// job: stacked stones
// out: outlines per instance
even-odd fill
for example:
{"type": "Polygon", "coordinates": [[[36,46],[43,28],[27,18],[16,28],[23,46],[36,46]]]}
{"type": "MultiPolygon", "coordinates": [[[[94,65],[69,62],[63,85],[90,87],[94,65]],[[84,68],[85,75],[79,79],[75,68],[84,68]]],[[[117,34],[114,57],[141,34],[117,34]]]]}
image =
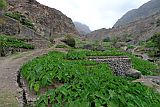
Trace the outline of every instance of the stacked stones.
{"type": "Polygon", "coordinates": [[[118,76],[129,76],[137,78],[140,78],[141,77],[141,73],[136,70],[132,69],[132,66],[130,58],[129,58],[125,56],[95,56],[93,57],[88,57],[89,60],[93,60],[99,63],[103,63],[102,62],[106,63],[110,66],[113,71],[114,74],[118,76]]]}

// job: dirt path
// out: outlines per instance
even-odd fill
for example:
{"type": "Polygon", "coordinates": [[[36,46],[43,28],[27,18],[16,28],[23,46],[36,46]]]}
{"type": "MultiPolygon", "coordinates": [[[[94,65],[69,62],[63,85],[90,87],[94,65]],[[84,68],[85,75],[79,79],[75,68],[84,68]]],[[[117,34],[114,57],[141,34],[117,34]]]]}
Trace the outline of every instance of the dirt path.
{"type": "Polygon", "coordinates": [[[55,49],[53,46],[52,48],[44,49],[39,49],[23,53],[17,56],[12,55],[14,56],[4,58],[0,58],[0,107],[17,107],[21,106],[17,100],[19,89],[17,82],[17,73],[22,65],[26,62],[38,56],[40,56],[46,54],[50,51],[55,50],[64,52],[68,52],[64,49],[55,49]]]}
{"type": "Polygon", "coordinates": [[[132,50],[132,54],[139,56],[144,60],[148,60],[149,58],[149,57],[146,53],[140,54],[142,53],[138,53],[135,51],[138,47],[139,49],[139,46],[137,46],[132,50]]]}

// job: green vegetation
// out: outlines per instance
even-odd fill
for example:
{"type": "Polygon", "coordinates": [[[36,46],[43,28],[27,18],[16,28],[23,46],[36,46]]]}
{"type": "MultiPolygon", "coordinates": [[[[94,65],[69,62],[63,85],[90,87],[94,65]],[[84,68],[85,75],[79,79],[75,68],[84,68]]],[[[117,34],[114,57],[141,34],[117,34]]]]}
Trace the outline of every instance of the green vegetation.
{"type": "Polygon", "coordinates": [[[107,37],[102,41],[105,42],[110,42],[111,41],[109,37],[107,37]]]}
{"type": "Polygon", "coordinates": [[[32,22],[23,15],[21,14],[23,13],[17,12],[8,12],[6,13],[5,14],[5,15],[14,19],[20,21],[21,24],[26,26],[32,29],[34,28],[34,26],[32,22]]]}
{"type": "MultiPolygon", "coordinates": [[[[7,52],[6,54],[7,51],[5,51],[11,47],[16,48],[33,49],[34,49],[34,46],[33,46],[29,44],[24,43],[24,42],[13,37],[8,36],[4,35],[0,35],[0,56],[6,56],[7,52]]],[[[14,50],[11,51],[14,52],[14,50]]]]}
{"type": "Polygon", "coordinates": [[[76,43],[75,39],[71,36],[70,35],[66,35],[64,41],[63,39],[64,44],[65,42],[68,46],[75,47],[76,43]]]}
{"type": "Polygon", "coordinates": [[[146,47],[150,49],[152,51],[148,51],[148,54],[151,56],[158,56],[160,53],[159,54],[160,48],[160,33],[155,33],[151,38],[146,41],[145,46],[146,47]]]}
{"type": "Polygon", "coordinates": [[[160,50],[160,33],[156,33],[152,36],[154,37],[151,37],[151,42],[152,40],[154,44],[157,49],[160,50]]]}
{"type": "Polygon", "coordinates": [[[69,48],[65,45],[57,45],[56,48],[69,48]]]}
{"type": "Polygon", "coordinates": [[[151,62],[135,57],[137,56],[132,55],[132,54],[117,50],[118,49],[111,48],[113,49],[111,49],[107,51],[102,52],[100,51],[96,51],[82,50],[73,52],[69,53],[71,52],[67,53],[72,55],[69,56],[73,59],[85,59],[88,56],[129,56],[127,57],[131,58],[131,60],[133,68],[134,68],[138,70],[144,75],[156,75],[156,71],[158,67],[158,66],[151,62]],[[74,53],[76,55],[74,56],[74,53]],[[75,57],[76,57],[77,58],[73,58],[75,57]],[[84,56],[86,55],[86,57],[84,56]],[[76,53],[77,52],[77,55],[76,53]],[[85,55],[84,54],[85,52],[85,55]]]}
{"type": "Polygon", "coordinates": [[[5,0],[0,0],[0,9],[5,9],[7,6],[7,1],[5,0]]]}
{"type": "Polygon", "coordinates": [[[24,43],[24,42],[13,37],[8,36],[4,35],[0,35],[0,46],[3,47],[10,47],[21,48],[30,49],[34,49],[34,46],[33,46],[29,44],[24,43]]]}
{"type": "Polygon", "coordinates": [[[135,56],[113,49],[112,50],[104,52],[91,51],[85,50],[73,50],[66,54],[59,52],[51,52],[46,55],[36,58],[29,62],[24,65],[21,69],[21,73],[24,78],[28,81],[30,89],[34,89],[35,92],[39,93],[39,98],[35,105],[38,107],[44,107],[50,105],[57,107],[63,106],[66,107],[98,107],[102,106],[107,107],[157,107],[160,105],[160,94],[156,93],[151,89],[140,84],[131,82],[124,78],[115,76],[113,75],[111,70],[107,65],[103,63],[99,64],[93,61],[85,60],[86,57],[91,55],[95,56],[96,55],[126,55],[130,57],[133,63],[133,66],[140,70],[146,70],[141,73],[147,74],[151,69],[153,70],[155,66],[148,62],[135,57],[135,56]],[[63,84],[54,89],[49,90],[42,96],[39,91],[41,87],[53,86],[58,83],[63,84]]]}
{"type": "Polygon", "coordinates": [[[66,58],[70,60],[74,60],[77,59],[75,60],[80,59],[85,59],[86,57],[86,56],[85,52],[81,51],[71,51],[67,53],[66,58]]]}
{"type": "Polygon", "coordinates": [[[156,23],[157,28],[159,25],[160,27],[160,19],[158,19],[156,23]]]}
{"type": "Polygon", "coordinates": [[[130,49],[134,49],[136,47],[133,45],[128,45],[127,48],[130,49]]]}
{"type": "Polygon", "coordinates": [[[144,75],[156,75],[156,71],[158,67],[158,66],[153,63],[149,62],[150,61],[143,60],[139,58],[137,58],[137,57],[132,55],[128,55],[131,59],[132,64],[133,68],[134,68],[138,70],[144,75]]]}

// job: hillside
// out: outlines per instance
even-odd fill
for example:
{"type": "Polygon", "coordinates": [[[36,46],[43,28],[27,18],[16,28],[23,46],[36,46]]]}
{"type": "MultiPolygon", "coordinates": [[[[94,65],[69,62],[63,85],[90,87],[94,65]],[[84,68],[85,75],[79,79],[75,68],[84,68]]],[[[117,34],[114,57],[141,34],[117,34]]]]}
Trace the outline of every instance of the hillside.
{"type": "Polygon", "coordinates": [[[121,42],[117,42],[116,40],[129,38],[132,42],[139,40],[144,40],[150,37],[154,33],[160,31],[160,12],[156,12],[155,14],[128,24],[110,29],[103,28],[92,32],[87,35],[78,35],[79,33],[90,32],[88,27],[80,23],[77,24],[83,31],[77,31],[72,20],[56,9],[50,8],[41,4],[34,0],[8,0],[8,6],[0,0],[0,12],[0,107],[160,107],[160,60],[149,60],[150,55],[160,57],[160,33],[155,34],[150,40],[141,43],[141,46],[127,44],[129,41],[121,42]],[[126,47],[121,45],[117,48],[117,43],[125,43],[126,47]],[[107,38],[104,37],[113,37],[114,40],[107,38]],[[97,40],[105,38],[103,42],[97,40]],[[150,53],[146,52],[148,51],[153,51],[150,53]]]}
{"type": "Polygon", "coordinates": [[[71,34],[75,35],[78,34],[78,33],[71,19],[58,10],[43,5],[39,3],[35,0],[7,0],[8,4],[8,6],[5,12],[1,13],[0,16],[0,30],[1,28],[0,34],[12,35],[16,35],[16,37],[21,39],[25,39],[30,42],[37,46],[35,47],[41,48],[45,46],[45,47],[49,45],[48,42],[51,41],[49,40],[54,38],[63,36],[67,34],[71,34]]]}
{"type": "Polygon", "coordinates": [[[9,0],[9,5],[8,11],[12,12],[16,12],[17,11],[21,13],[27,18],[31,20],[35,27],[35,31],[40,34],[45,36],[48,35],[52,35],[56,33],[76,33],[76,30],[74,25],[71,19],[58,10],[43,5],[37,2],[35,1],[37,0],[9,0]]]}
{"type": "Polygon", "coordinates": [[[86,25],[79,22],[74,22],[74,24],[76,28],[81,35],[85,35],[91,32],[90,28],[88,28],[90,27],[86,25]]]}
{"type": "MultiPolygon", "coordinates": [[[[160,18],[160,11],[156,12],[156,10],[154,14],[149,16],[145,16],[145,17],[129,23],[119,26],[108,29],[101,29],[94,31],[87,35],[88,38],[97,39],[102,39],[106,37],[112,37],[110,38],[117,37],[120,39],[125,37],[123,36],[131,35],[132,42],[130,43],[134,44],[140,41],[146,40],[147,39],[151,37],[154,33],[159,32],[160,32],[160,24],[159,26],[160,20],[159,22],[160,18]]],[[[157,4],[159,4],[159,1],[157,1],[157,4]]],[[[146,3],[144,6],[147,5],[146,3]]],[[[151,1],[153,2],[155,0],[151,1]]],[[[142,5],[141,9],[143,7],[142,5]]],[[[148,3],[150,3],[149,1],[148,3]]],[[[152,8],[151,6],[150,8],[152,8]]],[[[147,9],[146,11],[148,11],[147,9]]]]}
{"type": "Polygon", "coordinates": [[[114,27],[115,27],[127,24],[128,23],[136,21],[147,17],[153,15],[158,12],[160,11],[160,0],[152,0],[148,2],[141,6],[137,9],[134,9],[129,11],[117,21],[114,25],[114,27]]]}

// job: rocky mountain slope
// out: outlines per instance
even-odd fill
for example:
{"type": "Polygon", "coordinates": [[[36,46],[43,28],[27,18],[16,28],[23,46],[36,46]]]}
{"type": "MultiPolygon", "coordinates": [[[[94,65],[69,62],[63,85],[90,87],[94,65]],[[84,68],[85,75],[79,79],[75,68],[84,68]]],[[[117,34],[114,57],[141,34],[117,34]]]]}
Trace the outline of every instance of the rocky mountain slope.
{"type": "MultiPolygon", "coordinates": [[[[151,37],[154,33],[159,32],[160,32],[160,11],[153,11],[155,12],[151,12],[155,14],[148,16],[148,13],[145,17],[138,19],[135,21],[128,23],[127,23],[123,25],[119,25],[119,26],[108,29],[101,29],[94,31],[87,35],[88,38],[97,39],[95,40],[100,39],[104,39],[106,37],[113,37],[124,38],[124,36],[130,35],[132,40],[131,44],[132,43],[134,43],[134,44],[140,41],[145,40],[151,37]]],[[[151,0],[151,1],[140,7],[146,6],[151,3],[157,1],[157,4],[160,5],[159,1],[160,0],[151,0]]],[[[148,10],[144,10],[146,11],[149,11],[148,8],[145,8],[148,10]]],[[[137,16],[140,17],[141,17],[141,15],[137,16]]],[[[159,5],[159,10],[160,8],[160,6],[159,5]]],[[[136,13],[137,15],[139,14],[137,13],[136,13]]],[[[148,7],[151,8],[153,7],[148,7]]]]}
{"type": "Polygon", "coordinates": [[[79,22],[74,22],[74,24],[76,28],[81,35],[85,35],[91,32],[90,28],[88,28],[90,27],[86,25],[79,22]]]}
{"type": "Polygon", "coordinates": [[[48,39],[53,38],[66,35],[66,34],[70,34],[74,35],[78,34],[74,24],[71,19],[58,10],[43,5],[39,3],[35,0],[7,0],[8,4],[8,6],[5,13],[0,15],[0,23],[1,21],[0,28],[1,28],[0,33],[3,34],[11,35],[15,35],[20,38],[34,39],[37,38],[41,40],[40,43],[40,45],[42,41],[42,44],[46,41],[43,41],[45,39],[50,40],[48,39]]]}
{"type": "Polygon", "coordinates": [[[114,24],[114,28],[115,27],[119,26],[124,25],[131,22],[142,19],[155,14],[156,13],[160,11],[160,0],[152,0],[148,2],[141,6],[137,9],[132,9],[134,10],[129,11],[121,18],[114,24]]]}

